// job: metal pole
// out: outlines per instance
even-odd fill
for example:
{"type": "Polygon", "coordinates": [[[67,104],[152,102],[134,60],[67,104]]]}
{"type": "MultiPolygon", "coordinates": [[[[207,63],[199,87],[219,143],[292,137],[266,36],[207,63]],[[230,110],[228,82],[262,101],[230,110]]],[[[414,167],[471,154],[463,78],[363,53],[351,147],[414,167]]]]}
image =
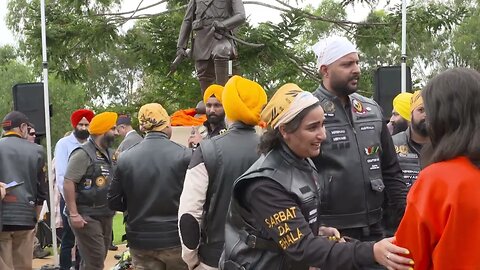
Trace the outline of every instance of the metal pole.
{"type": "Polygon", "coordinates": [[[55,198],[53,182],[52,157],[51,133],[50,122],[49,100],[48,79],[48,69],[46,39],[46,30],[45,7],[45,0],[40,0],[41,4],[41,28],[42,44],[43,74],[44,96],[45,120],[46,136],[47,152],[48,174],[49,193],[50,205],[50,215],[52,238],[53,254],[55,266],[59,264],[58,252],[57,247],[57,240],[55,224],[56,224],[55,211],[55,198]]]}
{"type": "Polygon", "coordinates": [[[402,34],[401,55],[402,53],[401,60],[401,91],[402,93],[406,92],[406,61],[407,57],[406,52],[406,13],[407,13],[406,8],[406,4],[407,6],[406,0],[402,0],[402,34]]]}

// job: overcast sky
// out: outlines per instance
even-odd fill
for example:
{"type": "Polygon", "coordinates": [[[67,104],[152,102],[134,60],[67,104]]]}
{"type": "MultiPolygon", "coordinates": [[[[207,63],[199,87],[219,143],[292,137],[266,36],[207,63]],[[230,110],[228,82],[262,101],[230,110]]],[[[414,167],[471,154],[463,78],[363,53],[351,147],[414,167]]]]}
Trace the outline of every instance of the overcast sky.
{"type": "MultiPolygon", "coordinates": [[[[276,22],[280,19],[278,11],[256,5],[245,5],[246,12],[250,22],[256,23],[260,22],[271,21],[276,22]]],[[[6,27],[5,18],[7,10],[7,4],[9,0],[0,0],[0,46],[6,44],[10,44],[14,45],[16,42],[10,30],[6,27]]],[[[355,8],[349,7],[347,11],[350,20],[357,21],[364,19],[367,14],[368,9],[358,4],[355,8]]],[[[141,1],[142,0],[123,0],[123,3],[121,7],[121,11],[129,11],[134,10],[141,1]]],[[[154,13],[165,9],[165,5],[161,5],[144,11],[144,13],[154,13]]],[[[141,6],[147,6],[158,1],[159,0],[144,0],[141,6]]],[[[313,4],[320,2],[319,0],[305,0],[301,5],[305,5],[309,3],[313,4]]],[[[273,0],[259,0],[273,5],[279,5],[273,0]]],[[[127,29],[133,25],[133,20],[125,25],[127,29]]],[[[390,2],[400,2],[400,0],[394,0],[390,2]]]]}

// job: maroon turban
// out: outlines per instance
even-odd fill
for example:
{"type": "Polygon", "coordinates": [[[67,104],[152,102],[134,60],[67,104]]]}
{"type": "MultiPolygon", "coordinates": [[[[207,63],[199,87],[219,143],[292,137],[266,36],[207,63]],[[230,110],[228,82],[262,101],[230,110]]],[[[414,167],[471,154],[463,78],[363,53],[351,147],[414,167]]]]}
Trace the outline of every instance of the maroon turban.
{"type": "Polygon", "coordinates": [[[88,122],[90,122],[94,116],[94,115],[93,111],[86,109],[80,109],[73,112],[70,118],[71,122],[73,128],[75,128],[81,120],[81,119],[85,117],[88,122]]]}

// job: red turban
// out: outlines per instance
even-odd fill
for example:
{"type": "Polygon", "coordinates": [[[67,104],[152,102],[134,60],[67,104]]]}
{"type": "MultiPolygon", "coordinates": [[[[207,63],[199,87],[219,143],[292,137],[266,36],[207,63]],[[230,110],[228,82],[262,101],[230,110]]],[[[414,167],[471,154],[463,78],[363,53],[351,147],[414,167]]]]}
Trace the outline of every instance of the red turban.
{"type": "Polygon", "coordinates": [[[73,112],[70,118],[71,122],[73,128],[75,128],[81,120],[81,119],[85,117],[88,122],[90,122],[94,116],[94,115],[93,111],[86,109],[80,109],[73,112]]]}

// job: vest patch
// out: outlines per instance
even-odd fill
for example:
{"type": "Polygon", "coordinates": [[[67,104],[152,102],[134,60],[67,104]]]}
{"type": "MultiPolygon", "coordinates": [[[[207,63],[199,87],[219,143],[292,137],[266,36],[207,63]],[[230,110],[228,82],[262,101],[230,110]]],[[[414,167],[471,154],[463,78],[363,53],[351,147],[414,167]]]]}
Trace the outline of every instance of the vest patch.
{"type": "Polygon", "coordinates": [[[95,182],[96,186],[101,187],[105,186],[107,182],[104,176],[101,176],[97,177],[95,182]]]}
{"type": "Polygon", "coordinates": [[[409,152],[408,145],[401,145],[399,146],[395,146],[395,150],[397,154],[407,154],[409,152]]]}
{"type": "Polygon", "coordinates": [[[325,101],[322,105],[323,111],[324,109],[325,114],[332,114],[334,117],[335,107],[335,106],[333,102],[329,100],[325,101]]]}
{"type": "Polygon", "coordinates": [[[84,185],[84,189],[88,189],[87,190],[91,188],[92,186],[92,179],[85,179],[84,185]]]}
{"type": "Polygon", "coordinates": [[[357,113],[358,114],[365,114],[366,112],[366,111],[363,106],[363,105],[360,101],[356,99],[352,99],[352,108],[353,112],[357,113]]]}
{"type": "Polygon", "coordinates": [[[302,194],[304,194],[311,191],[311,190],[309,186],[306,186],[302,187],[299,189],[302,194]]]}
{"type": "Polygon", "coordinates": [[[333,142],[348,141],[348,137],[346,136],[335,136],[337,137],[333,137],[332,140],[333,142]]]}
{"type": "Polygon", "coordinates": [[[364,149],[367,156],[375,154],[379,152],[380,148],[378,145],[373,145],[375,146],[371,146],[364,149]]]}
{"type": "Polygon", "coordinates": [[[377,164],[372,164],[369,169],[372,170],[379,170],[380,168],[381,167],[377,164]]]}
{"type": "Polygon", "coordinates": [[[366,131],[375,130],[375,126],[373,125],[364,125],[366,126],[361,126],[360,129],[362,131],[366,131]]]}
{"type": "Polygon", "coordinates": [[[346,130],[345,129],[342,129],[338,130],[331,130],[330,132],[332,136],[337,135],[346,134],[346,130]]]}

